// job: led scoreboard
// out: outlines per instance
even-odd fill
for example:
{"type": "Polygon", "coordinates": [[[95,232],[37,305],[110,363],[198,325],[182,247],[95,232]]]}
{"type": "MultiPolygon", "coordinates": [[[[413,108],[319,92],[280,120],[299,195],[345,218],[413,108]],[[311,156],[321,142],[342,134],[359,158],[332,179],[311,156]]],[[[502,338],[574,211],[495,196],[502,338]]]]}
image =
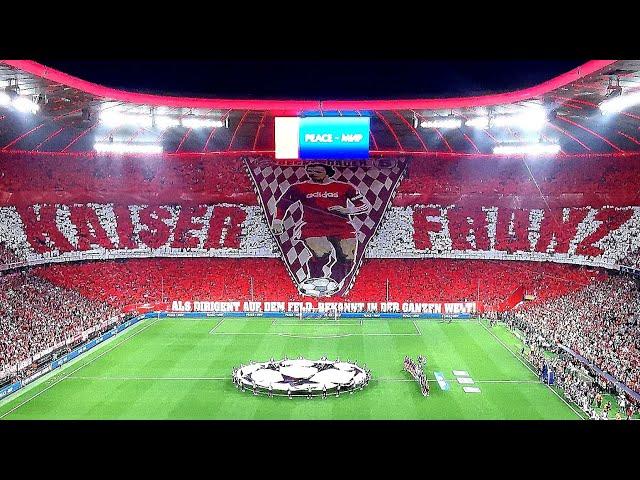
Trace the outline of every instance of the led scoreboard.
{"type": "Polygon", "coordinates": [[[275,159],[369,159],[370,117],[275,117],[275,142],[276,146],[275,159]]]}

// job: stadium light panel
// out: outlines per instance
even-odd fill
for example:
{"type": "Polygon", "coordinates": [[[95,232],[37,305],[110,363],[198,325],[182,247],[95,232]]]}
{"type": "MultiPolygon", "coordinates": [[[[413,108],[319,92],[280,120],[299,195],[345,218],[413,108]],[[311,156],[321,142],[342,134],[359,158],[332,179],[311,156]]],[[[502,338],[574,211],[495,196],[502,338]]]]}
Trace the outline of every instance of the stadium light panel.
{"type": "Polygon", "coordinates": [[[631,107],[640,104],[640,90],[632,93],[625,95],[618,96],[604,101],[600,103],[599,108],[602,113],[607,114],[618,113],[631,107]]]}
{"type": "Polygon", "coordinates": [[[112,110],[104,110],[100,112],[100,122],[110,127],[115,127],[127,125],[148,128],[152,128],[152,118],[150,115],[140,114],[127,114],[112,110]]]}
{"type": "Polygon", "coordinates": [[[438,119],[425,120],[420,123],[420,126],[423,128],[451,129],[460,128],[462,125],[462,120],[457,118],[436,118],[438,119]]]}
{"type": "Polygon", "coordinates": [[[536,131],[542,129],[547,122],[547,115],[544,109],[533,109],[519,114],[497,115],[493,117],[485,116],[474,117],[465,122],[465,126],[474,128],[485,129],[493,127],[509,127],[520,128],[524,130],[531,130],[536,131]]]}
{"type": "Polygon", "coordinates": [[[21,112],[26,113],[30,113],[34,114],[40,109],[39,105],[25,97],[19,96],[13,100],[12,104],[15,109],[21,112]]]}
{"type": "Polygon", "coordinates": [[[497,155],[516,155],[520,154],[531,155],[554,155],[560,152],[560,145],[551,143],[532,143],[528,144],[505,144],[494,146],[493,153],[497,155]]]}
{"type": "Polygon", "coordinates": [[[212,119],[200,117],[194,117],[188,116],[181,119],[182,126],[188,128],[194,129],[203,128],[221,128],[226,124],[222,120],[216,119],[212,119]]]}
{"type": "Polygon", "coordinates": [[[485,116],[480,116],[482,117],[477,117],[470,119],[465,122],[465,126],[477,128],[481,129],[485,129],[488,128],[489,124],[489,117],[485,116]]]}
{"type": "Polygon", "coordinates": [[[159,154],[163,153],[163,149],[162,145],[149,143],[145,144],[137,144],[110,142],[99,142],[94,144],[94,150],[99,153],[118,153],[122,154],[129,153],[138,153],[159,154]]]}
{"type": "Polygon", "coordinates": [[[165,116],[156,116],[154,119],[154,123],[155,127],[164,130],[168,128],[180,126],[180,121],[176,118],[169,117],[165,116]]]}
{"type": "Polygon", "coordinates": [[[2,91],[0,91],[0,105],[6,106],[11,104],[11,100],[10,96],[6,93],[2,91]]]}
{"type": "Polygon", "coordinates": [[[542,109],[533,109],[522,113],[507,115],[498,115],[490,119],[490,127],[510,127],[521,128],[527,130],[539,130],[543,128],[547,121],[547,117],[546,112],[542,109]]]}

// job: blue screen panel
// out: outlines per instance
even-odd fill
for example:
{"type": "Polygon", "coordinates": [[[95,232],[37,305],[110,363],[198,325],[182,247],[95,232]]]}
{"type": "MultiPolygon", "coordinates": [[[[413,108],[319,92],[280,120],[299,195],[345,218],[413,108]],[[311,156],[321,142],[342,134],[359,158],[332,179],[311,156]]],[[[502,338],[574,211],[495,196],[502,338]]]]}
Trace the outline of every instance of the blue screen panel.
{"type": "Polygon", "coordinates": [[[299,159],[369,159],[370,117],[306,117],[300,119],[299,132],[299,159]]]}

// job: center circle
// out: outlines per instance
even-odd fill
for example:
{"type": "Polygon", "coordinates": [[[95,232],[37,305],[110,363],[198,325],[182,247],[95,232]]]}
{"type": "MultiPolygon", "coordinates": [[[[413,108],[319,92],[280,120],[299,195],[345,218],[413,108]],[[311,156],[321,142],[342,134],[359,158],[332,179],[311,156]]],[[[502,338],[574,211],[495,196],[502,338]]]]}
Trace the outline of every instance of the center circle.
{"type": "Polygon", "coordinates": [[[277,361],[257,362],[235,368],[233,372],[233,381],[239,389],[251,391],[255,394],[266,393],[270,395],[304,395],[313,396],[352,391],[367,385],[371,377],[370,372],[356,363],[327,360],[327,359],[316,360],[300,359],[285,359],[277,361]]]}

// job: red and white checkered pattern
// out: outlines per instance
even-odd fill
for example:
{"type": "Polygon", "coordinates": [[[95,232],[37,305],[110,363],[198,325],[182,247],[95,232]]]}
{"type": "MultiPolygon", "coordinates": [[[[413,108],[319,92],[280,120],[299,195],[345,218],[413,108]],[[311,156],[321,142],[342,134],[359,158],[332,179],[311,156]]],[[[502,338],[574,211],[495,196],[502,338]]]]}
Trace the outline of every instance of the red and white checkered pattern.
{"type": "MultiPolygon", "coordinates": [[[[340,289],[335,295],[345,295],[352,286],[362,261],[366,247],[376,230],[391,200],[406,167],[406,161],[402,159],[383,159],[356,164],[352,162],[329,162],[335,171],[334,180],[350,183],[368,200],[372,207],[370,212],[365,215],[353,216],[351,221],[357,233],[358,244],[355,259],[355,267],[345,279],[333,279],[340,283],[340,289]]],[[[304,163],[297,165],[278,165],[275,160],[262,158],[256,159],[248,158],[245,162],[268,223],[272,224],[277,199],[293,184],[307,180],[304,163]]],[[[307,263],[311,254],[299,238],[302,218],[301,204],[297,203],[290,207],[289,212],[284,221],[285,234],[273,237],[280,249],[282,257],[297,287],[307,277],[307,263]]]]}

